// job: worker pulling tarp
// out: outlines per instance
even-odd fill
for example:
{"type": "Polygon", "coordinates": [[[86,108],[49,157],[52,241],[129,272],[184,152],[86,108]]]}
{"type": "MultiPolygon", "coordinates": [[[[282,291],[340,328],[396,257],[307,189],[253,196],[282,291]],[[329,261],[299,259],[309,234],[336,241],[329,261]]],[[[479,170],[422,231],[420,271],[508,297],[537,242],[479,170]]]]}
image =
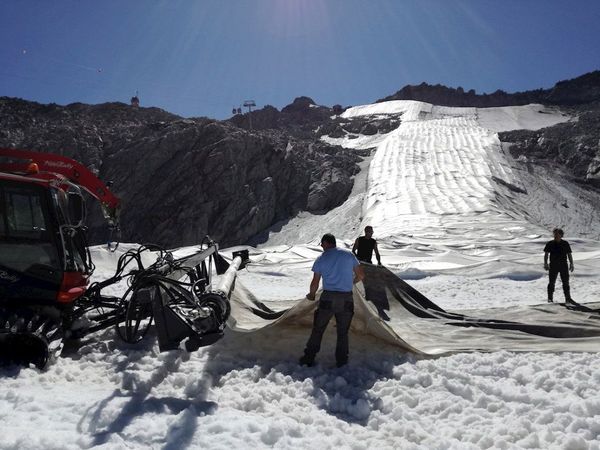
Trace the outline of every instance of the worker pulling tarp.
{"type": "MultiPolygon", "coordinates": [[[[464,311],[460,313],[445,311],[384,267],[364,264],[365,278],[363,282],[355,284],[353,291],[355,313],[351,328],[355,333],[369,334],[397,346],[404,351],[427,355],[439,355],[457,352],[506,350],[513,351],[597,351],[600,344],[600,313],[592,307],[580,305],[575,309],[568,309],[558,304],[532,305],[507,309],[498,308],[464,311]]],[[[298,324],[310,326],[317,303],[306,299],[301,299],[287,303],[294,306],[273,310],[259,300],[240,284],[239,279],[231,298],[232,310],[228,325],[230,329],[240,332],[251,332],[270,326],[284,326],[298,324]]]]}

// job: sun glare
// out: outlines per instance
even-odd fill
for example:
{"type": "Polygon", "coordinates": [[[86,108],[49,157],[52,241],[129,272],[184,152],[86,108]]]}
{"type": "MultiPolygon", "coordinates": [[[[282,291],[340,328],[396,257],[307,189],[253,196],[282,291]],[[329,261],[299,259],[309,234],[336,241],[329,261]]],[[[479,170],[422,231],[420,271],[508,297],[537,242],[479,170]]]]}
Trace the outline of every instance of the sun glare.
{"type": "Polygon", "coordinates": [[[318,34],[326,31],[329,25],[329,11],[325,0],[283,0],[268,2],[263,7],[263,17],[268,18],[269,32],[279,37],[290,37],[301,36],[311,34],[318,34]]]}

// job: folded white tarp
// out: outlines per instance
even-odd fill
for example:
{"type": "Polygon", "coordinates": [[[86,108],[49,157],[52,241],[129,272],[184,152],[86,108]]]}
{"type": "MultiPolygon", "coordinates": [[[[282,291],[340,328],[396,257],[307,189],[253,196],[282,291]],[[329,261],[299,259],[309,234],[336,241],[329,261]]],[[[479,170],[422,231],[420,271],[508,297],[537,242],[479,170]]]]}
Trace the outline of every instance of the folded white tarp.
{"type": "MultiPolygon", "coordinates": [[[[489,309],[457,313],[444,311],[387,269],[365,264],[366,277],[364,283],[357,283],[354,288],[355,315],[352,324],[352,331],[371,335],[397,346],[403,351],[429,355],[438,355],[457,352],[506,350],[513,351],[585,351],[596,352],[600,347],[600,315],[591,304],[568,310],[564,305],[555,304],[489,309]]],[[[262,303],[240,284],[239,279],[231,297],[232,311],[228,324],[229,328],[239,332],[251,332],[270,326],[311,325],[314,311],[318,303],[303,298],[280,303],[280,307],[275,310],[262,303]]]]}

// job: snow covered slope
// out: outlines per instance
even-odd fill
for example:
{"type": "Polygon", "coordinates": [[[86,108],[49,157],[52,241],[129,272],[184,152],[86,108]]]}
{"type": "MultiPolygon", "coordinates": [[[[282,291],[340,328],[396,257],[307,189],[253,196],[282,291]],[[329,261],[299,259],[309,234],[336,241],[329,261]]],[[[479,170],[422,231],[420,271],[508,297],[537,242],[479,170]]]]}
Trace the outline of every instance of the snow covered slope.
{"type": "MultiPolygon", "coordinates": [[[[324,140],[352,148],[374,147],[365,182],[359,174],[353,193],[345,204],[322,216],[304,214],[273,231],[269,242],[261,247],[266,253],[281,252],[280,246],[269,250],[269,244],[316,244],[323,232],[332,231],[349,247],[365,225],[373,226],[386,264],[406,277],[413,278],[435,273],[471,274],[486,278],[495,277],[526,280],[537,280],[544,275],[540,263],[543,244],[551,238],[550,230],[556,226],[563,227],[574,246],[579,274],[595,273],[596,259],[588,253],[599,250],[600,217],[597,213],[599,197],[542,168],[537,168],[535,174],[529,164],[513,160],[498,141],[497,131],[518,128],[535,129],[571,119],[558,110],[536,105],[484,109],[439,107],[417,101],[391,101],[348,109],[342,116],[350,120],[357,117],[378,119],[386,115],[401,115],[401,126],[386,135],[324,140]],[[357,210],[358,202],[363,205],[359,215],[357,210]]],[[[538,301],[526,297],[516,301],[538,301]]],[[[444,303],[446,299],[437,297],[433,299],[444,303]]]]}
{"type": "Polygon", "coordinates": [[[402,113],[402,122],[399,128],[390,134],[378,147],[369,169],[367,200],[363,208],[363,224],[370,224],[378,229],[379,238],[410,236],[409,241],[453,239],[453,229],[463,234],[466,229],[470,235],[495,237],[504,241],[543,231],[534,224],[528,224],[522,212],[507,202],[500,204],[500,197],[511,197],[526,193],[501,148],[496,131],[518,128],[536,128],[552,125],[566,119],[558,111],[550,112],[538,105],[486,109],[437,107],[425,103],[409,101],[396,101],[363,107],[352,108],[343,114],[348,118],[369,114],[402,113]]]}
{"type": "MultiPolygon", "coordinates": [[[[341,369],[333,368],[334,327],[328,329],[317,367],[304,368],[296,364],[308,336],[311,314],[291,326],[272,326],[249,334],[229,329],[224,340],[193,354],[173,352],[159,354],[152,339],[137,347],[122,344],[111,329],[65,351],[64,357],[43,373],[31,368],[2,369],[0,381],[0,449],[59,448],[340,448],[359,449],[380,448],[600,448],[600,405],[596,388],[600,382],[600,361],[596,353],[470,353],[430,359],[409,354],[379,338],[357,332],[351,334],[351,364],[341,369]]],[[[575,252],[574,295],[578,301],[597,301],[600,288],[600,231],[596,197],[548,172],[533,171],[504,152],[495,133],[501,129],[544,127],[570,118],[538,105],[508,108],[444,108],[417,102],[395,101],[350,108],[343,117],[401,115],[401,127],[385,135],[331,140],[351,148],[374,148],[346,203],[324,215],[302,214],[272,230],[268,242],[250,252],[254,263],[240,273],[240,284],[274,309],[286,308],[304,296],[308,287],[312,262],[319,253],[318,240],[325,231],[335,232],[342,246],[350,246],[366,223],[374,225],[385,265],[446,309],[502,308],[517,318],[546,297],[541,251],[552,226],[563,224],[575,252]]],[[[117,256],[96,247],[93,253],[98,266],[97,278],[109,277],[117,256]]]]}

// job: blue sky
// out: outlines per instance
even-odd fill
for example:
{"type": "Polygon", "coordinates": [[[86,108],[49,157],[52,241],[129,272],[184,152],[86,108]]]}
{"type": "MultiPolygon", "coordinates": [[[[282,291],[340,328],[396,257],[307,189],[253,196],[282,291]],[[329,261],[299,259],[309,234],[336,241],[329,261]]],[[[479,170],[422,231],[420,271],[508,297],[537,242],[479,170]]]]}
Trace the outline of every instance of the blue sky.
{"type": "Polygon", "coordinates": [[[246,99],[254,99],[259,107],[268,104],[281,108],[300,95],[308,95],[321,105],[370,103],[407,85],[424,81],[486,92],[502,89],[510,92],[552,86],[556,81],[571,78],[600,68],[600,1],[516,0],[167,0],[72,0],[2,0],[0,10],[0,96],[19,97],[44,103],[127,101],[138,90],[142,106],[156,106],[186,117],[203,116],[225,118],[246,99]]]}

